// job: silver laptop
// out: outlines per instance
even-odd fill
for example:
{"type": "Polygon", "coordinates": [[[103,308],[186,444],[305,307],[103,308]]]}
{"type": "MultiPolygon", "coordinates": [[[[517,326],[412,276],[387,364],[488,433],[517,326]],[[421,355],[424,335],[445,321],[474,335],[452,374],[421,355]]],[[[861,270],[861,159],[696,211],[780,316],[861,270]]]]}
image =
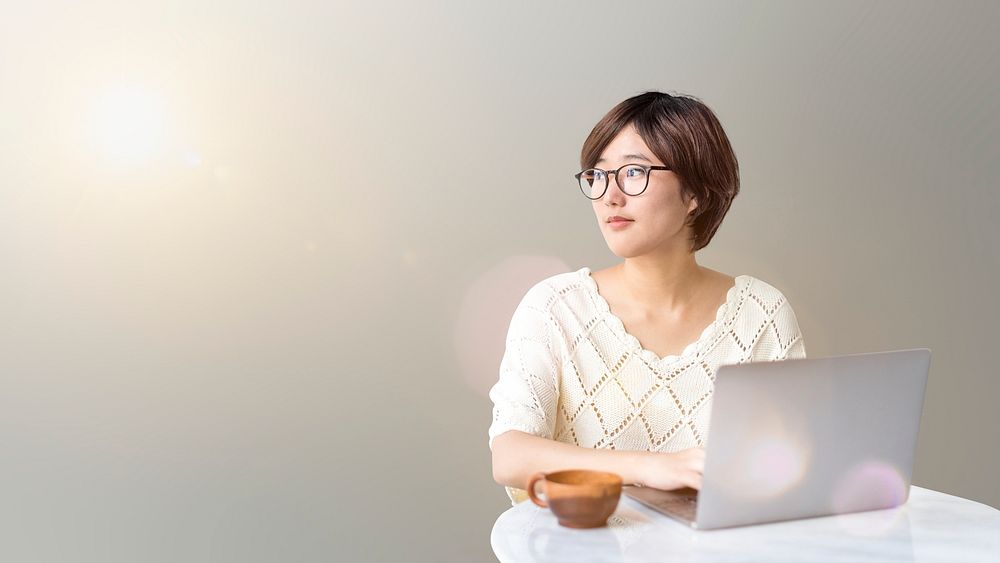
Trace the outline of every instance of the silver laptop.
{"type": "Polygon", "coordinates": [[[653,488],[628,486],[624,492],[639,502],[701,530],[888,508],[907,502],[919,424],[930,361],[928,348],[813,359],[803,359],[722,366],[717,372],[701,490],[661,491],[653,488]]]}

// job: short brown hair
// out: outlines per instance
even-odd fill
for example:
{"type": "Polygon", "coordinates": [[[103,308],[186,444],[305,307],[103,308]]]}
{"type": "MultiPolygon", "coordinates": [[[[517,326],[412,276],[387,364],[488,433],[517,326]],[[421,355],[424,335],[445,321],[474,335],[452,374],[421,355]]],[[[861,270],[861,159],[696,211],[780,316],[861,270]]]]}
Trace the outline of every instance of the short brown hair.
{"type": "Polygon", "coordinates": [[[646,92],[623,101],[607,113],[595,126],[584,143],[581,154],[581,165],[583,169],[593,168],[607,145],[626,127],[633,125],[642,139],[655,155],[680,178],[684,196],[697,198],[698,206],[689,221],[693,232],[692,251],[700,250],[710,242],[739,191],[739,174],[737,158],[717,117],[703,102],[691,96],[646,92]]]}

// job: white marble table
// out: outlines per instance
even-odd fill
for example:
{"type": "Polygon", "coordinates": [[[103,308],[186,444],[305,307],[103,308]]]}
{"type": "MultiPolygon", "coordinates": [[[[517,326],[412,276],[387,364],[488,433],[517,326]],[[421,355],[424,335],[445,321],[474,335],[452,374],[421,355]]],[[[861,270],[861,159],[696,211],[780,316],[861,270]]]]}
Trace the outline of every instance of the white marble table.
{"type": "Polygon", "coordinates": [[[513,506],[498,517],[491,534],[491,546],[501,562],[525,562],[710,561],[714,562],[737,561],[885,561],[1000,562],[1000,511],[977,502],[914,486],[907,504],[894,509],[719,530],[695,531],[624,496],[606,528],[579,530],[560,527],[551,512],[526,502],[513,506]]]}

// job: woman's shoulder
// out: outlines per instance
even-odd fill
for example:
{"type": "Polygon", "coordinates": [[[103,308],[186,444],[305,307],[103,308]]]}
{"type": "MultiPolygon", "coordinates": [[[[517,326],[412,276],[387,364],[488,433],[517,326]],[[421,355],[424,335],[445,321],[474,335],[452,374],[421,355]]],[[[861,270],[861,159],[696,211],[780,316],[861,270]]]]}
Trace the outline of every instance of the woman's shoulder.
{"type": "Polygon", "coordinates": [[[554,275],[536,282],[526,293],[517,308],[544,314],[559,324],[593,316],[601,313],[603,303],[597,294],[597,287],[587,266],[577,270],[554,275]]]}
{"type": "Polygon", "coordinates": [[[536,306],[544,303],[549,305],[560,297],[575,289],[586,288],[588,283],[592,283],[590,279],[590,269],[585,267],[578,270],[552,275],[535,283],[526,293],[522,301],[536,306]]]}
{"type": "Polygon", "coordinates": [[[750,300],[756,303],[766,313],[771,314],[777,309],[789,301],[782,291],[770,283],[754,276],[747,274],[743,274],[735,277],[734,290],[737,290],[737,296],[743,300],[750,300]]]}

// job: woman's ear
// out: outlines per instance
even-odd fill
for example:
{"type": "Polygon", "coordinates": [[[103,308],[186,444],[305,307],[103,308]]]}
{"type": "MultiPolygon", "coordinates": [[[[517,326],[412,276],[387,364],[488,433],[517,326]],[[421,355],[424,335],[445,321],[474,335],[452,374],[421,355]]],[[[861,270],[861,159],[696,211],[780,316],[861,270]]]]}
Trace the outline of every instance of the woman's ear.
{"type": "Polygon", "coordinates": [[[693,216],[696,212],[698,206],[698,202],[695,197],[691,197],[688,202],[688,216],[693,216]]]}

